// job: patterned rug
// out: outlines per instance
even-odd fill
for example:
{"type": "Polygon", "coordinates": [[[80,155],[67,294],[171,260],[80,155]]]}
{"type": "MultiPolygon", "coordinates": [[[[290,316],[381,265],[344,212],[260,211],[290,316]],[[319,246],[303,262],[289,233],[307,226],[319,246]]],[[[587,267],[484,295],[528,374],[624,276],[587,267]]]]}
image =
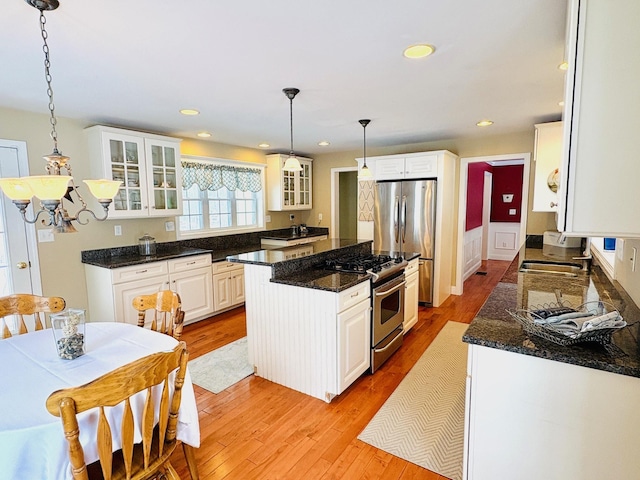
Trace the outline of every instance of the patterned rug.
{"type": "Polygon", "coordinates": [[[401,458],[451,479],[458,480],[462,478],[464,430],[465,393],[467,345],[460,340],[469,325],[449,321],[418,361],[359,436],[360,440],[401,458]]]}
{"type": "Polygon", "coordinates": [[[229,344],[189,361],[188,366],[191,377],[193,383],[214,393],[217,394],[253,373],[253,369],[248,361],[248,355],[247,338],[244,337],[229,344]]]}

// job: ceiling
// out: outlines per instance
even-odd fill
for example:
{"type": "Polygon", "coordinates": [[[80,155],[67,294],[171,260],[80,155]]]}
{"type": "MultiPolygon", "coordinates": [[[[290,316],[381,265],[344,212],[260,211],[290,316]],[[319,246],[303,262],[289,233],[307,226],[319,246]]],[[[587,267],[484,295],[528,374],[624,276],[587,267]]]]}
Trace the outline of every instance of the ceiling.
{"type": "MultiPolygon", "coordinates": [[[[566,2],[558,0],[304,0],[184,1],[116,0],[105,2],[61,0],[59,9],[46,13],[56,114],[93,124],[108,124],[192,138],[199,131],[211,131],[211,141],[255,148],[262,142],[270,143],[269,151],[289,151],[289,101],[281,89],[294,86],[302,90],[293,101],[294,150],[301,155],[360,149],[362,145],[362,128],[357,120],[368,117],[367,146],[391,146],[462,137],[505,134],[534,128],[532,124],[560,119],[564,78],[557,66],[563,61],[566,2]],[[432,56],[415,61],[402,57],[403,48],[416,43],[430,43],[437,48],[432,56]],[[196,108],[202,114],[190,118],[179,113],[180,108],[196,108]],[[494,126],[479,128],[475,123],[482,119],[494,120],[494,126]],[[317,145],[322,139],[331,142],[326,148],[317,145]]],[[[38,11],[23,0],[4,0],[0,22],[0,106],[44,113],[48,112],[38,11]]]]}

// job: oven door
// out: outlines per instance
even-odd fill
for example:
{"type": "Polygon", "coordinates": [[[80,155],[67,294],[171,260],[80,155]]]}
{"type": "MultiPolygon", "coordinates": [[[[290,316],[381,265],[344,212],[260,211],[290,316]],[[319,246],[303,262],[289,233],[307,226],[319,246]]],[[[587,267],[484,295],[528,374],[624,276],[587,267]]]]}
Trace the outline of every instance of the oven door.
{"type": "Polygon", "coordinates": [[[404,274],[373,288],[373,314],[372,337],[372,347],[376,346],[403,323],[404,318],[405,278],[404,274]]]}

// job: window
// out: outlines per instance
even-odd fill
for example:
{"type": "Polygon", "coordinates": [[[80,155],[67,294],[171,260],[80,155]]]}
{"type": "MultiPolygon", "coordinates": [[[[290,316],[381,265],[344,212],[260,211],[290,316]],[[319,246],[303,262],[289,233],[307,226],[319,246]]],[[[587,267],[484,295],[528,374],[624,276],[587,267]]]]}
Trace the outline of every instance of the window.
{"type": "Polygon", "coordinates": [[[179,217],[179,230],[182,237],[262,229],[264,225],[263,218],[264,205],[263,168],[260,164],[257,168],[247,167],[246,163],[217,160],[192,159],[184,156],[182,160],[183,174],[183,186],[182,190],[183,206],[183,215],[179,217]]]}

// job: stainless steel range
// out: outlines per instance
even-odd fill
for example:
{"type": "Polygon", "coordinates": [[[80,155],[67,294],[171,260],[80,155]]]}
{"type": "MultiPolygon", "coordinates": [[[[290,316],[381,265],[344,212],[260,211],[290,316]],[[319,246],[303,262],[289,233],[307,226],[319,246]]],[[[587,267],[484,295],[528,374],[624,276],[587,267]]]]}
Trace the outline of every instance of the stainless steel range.
{"type": "Polygon", "coordinates": [[[405,284],[404,269],[408,263],[402,256],[395,257],[383,255],[369,255],[365,254],[326,260],[326,267],[331,270],[355,273],[369,273],[371,277],[371,304],[372,308],[371,321],[371,362],[370,373],[375,372],[402,344],[403,334],[405,284]]]}

